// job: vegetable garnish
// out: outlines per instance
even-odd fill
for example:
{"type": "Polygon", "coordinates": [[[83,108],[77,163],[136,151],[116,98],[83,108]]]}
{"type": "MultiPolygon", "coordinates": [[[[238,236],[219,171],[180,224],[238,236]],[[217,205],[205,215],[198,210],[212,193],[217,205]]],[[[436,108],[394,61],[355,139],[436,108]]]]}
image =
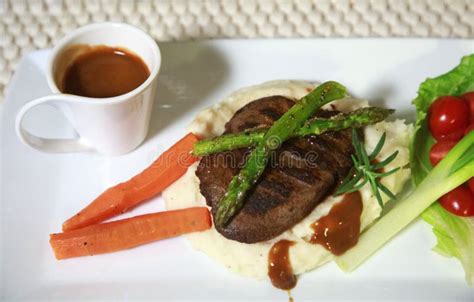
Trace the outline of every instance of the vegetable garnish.
{"type": "Polygon", "coordinates": [[[106,223],[98,224],[62,233],[54,234],[50,234],[50,243],[57,259],[63,259],[82,256],[88,256],[127,249],[155,241],[173,237],[188,233],[202,231],[209,229],[212,225],[209,210],[205,207],[194,207],[182,209],[142,215],[106,223]]]}
{"type": "Polygon", "coordinates": [[[398,154],[397,150],[381,162],[375,162],[376,157],[381,151],[386,139],[386,135],[384,132],[383,134],[370,155],[368,155],[363,144],[358,137],[357,131],[353,128],[352,131],[352,140],[355,151],[355,155],[352,155],[352,159],[354,164],[353,168],[336,191],[335,195],[340,195],[346,193],[352,193],[362,188],[365,184],[369,183],[372,191],[382,209],[384,205],[380,191],[381,191],[391,199],[395,199],[395,195],[385,186],[380,182],[380,178],[388,176],[398,171],[401,167],[398,167],[386,172],[380,172],[384,167],[395,159],[398,154]]]}
{"type": "MultiPolygon", "coordinates": [[[[358,128],[383,121],[386,117],[394,112],[394,110],[374,107],[367,107],[355,110],[349,113],[340,113],[330,118],[315,118],[306,122],[304,126],[298,129],[291,137],[299,137],[313,134],[318,135],[328,131],[337,131],[348,128],[358,128]]],[[[235,149],[253,146],[263,140],[267,129],[234,134],[226,134],[213,139],[201,140],[194,144],[193,154],[196,156],[203,156],[211,154],[235,149]]]]}
{"type": "Polygon", "coordinates": [[[444,195],[439,199],[439,204],[447,211],[457,216],[469,217],[474,216],[474,195],[466,184],[462,184],[462,185],[458,187],[444,195]]]}
{"type": "Polygon", "coordinates": [[[124,182],[107,189],[86,207],[63,223],[63,231],[68,231],[99,223],[129,210],[158,194],[186,173],[188,167],[194,163],[198,158],[191,154],[194,143],[199,139],[190,132],[166,151],[147,168],[132,178],[124,182]]]}
{"type": "Polygon", "coordinates": [[[474,91],[474,54],[463,58],[460,65],[448,73],[435,78],[426,80],[419,88],[418,97],[413,101],[417,111],[417,119],[414,136],[411,146],[411,171],[414,182],[418,187],[404,200],[396,203],[395,207],[365,232],[361,237],[357,246],[335,260],[340,268],[346,271],[352,271],[386,242],[423,212],[422,218],[427,222],[433,225],[433,231],[439,241],[434,250],[445,256],[458,258],[463,265],[468,283],[474,283],[474,218],[461,217],[453,215],[445,210],[435,201],[448,192],[456,188],[474,176],[474,130],[466,134],[463,139],[452,148],[444,158],[433,168],[429,161],[429,152],[434,141],[429,131],[427,118],[430,105],[439,97],[449,95],[459,96],[469,91],[474,91]]]}
{"type": "Polygon", "coordinates": [[[246,163],[237,175],[233,177],[224,196],[217,205],[216,219],[215,223],[221,226],[226,225],[235,214],[238,211],[242,208],[248,190],[253,186],[265,169],[267,163],[272,150],[276,149],[285,141],[293,135],[311,116],[318,109],[322,106],[334,100],[342,98],[346,95],[346,88],[337,82],[327,82],[322,84],[301,99],[273,124],[265,134],[262,140],[258,143],[249,156],[246,163]]]}
{"type": "Polygon", "coordinates": [[[457,141],[463,137],[464,131],[469,124],[469,107],[467,102],[460,98],[452,96],[443,96],[438,98],[430,105],[428,119],[428,123],[431,135],[438,141],[457,141]]]}
{"type": "MultiPolygon", "coordinates": [[[[390,211],[362,234],[357,245],[341,256],[336,258],[336,262],[341,269],[345,271],[352,271],[368,258],[388,241],[422,213],[439,198],[446,193],[457,187],[474,175],[474,132],[471,132],[463,138],[431,172],[424,178],[418,186],[408,197],[403,200],[398,202],[390,211]]],[[[472,279],[471,275],[473,266],[472,257],[474,256],[472,252],[472,233],[466,225],[463,230],[458,229],[453,233],[454,238],[448,240],[459,240],[456,244],[471,242],[469,246],[459,246],[458,252],[463,254],[465,260],[467,277],[472,279]]]]}
{"type": "MultiPolygon", "coordinates": [[[[417,97],[413,102],[416,107],[417,117],[414,136],[411,146],[411,169],[413,182],[418,185],[434,171],[429,160],[429,153],[434,143],[434,139],[430,133],[428,125],[428,113],[432,104],[441,96],[457,96],[465,100],[469,105],[471,116],[470,122],[474,123],[474,103],[472,99],[474,88],[474,53],[463,58],[457,67],[445,74],[425,81],[420,86],[417,97]]],[[[467,283],[474,284],[474,217],[459,217],[448,212],[437,202],[423,213],[422,217],[425,221],[433,226],[433,231],[438,240],[434,250],[444,256],[457,258],[464,267],[467,283]]],[[[456,186],[451,186],[447,192],[453,190],[456,186]]],[[[445,186],[445,182],[441,182],[439,186],[445,186]]],[[[474,173],[474,169],[471,169],[471,177],[474,173]]],[[[465,138],[469,135],[465,132],[465,138]]],[[[469,180],[468,176],[464,181],[469,180]]],[[[462,166],[470,162],[465,162],[462,166]]],[[[471,149],[472,155],[474,150],[471,149]]]]}

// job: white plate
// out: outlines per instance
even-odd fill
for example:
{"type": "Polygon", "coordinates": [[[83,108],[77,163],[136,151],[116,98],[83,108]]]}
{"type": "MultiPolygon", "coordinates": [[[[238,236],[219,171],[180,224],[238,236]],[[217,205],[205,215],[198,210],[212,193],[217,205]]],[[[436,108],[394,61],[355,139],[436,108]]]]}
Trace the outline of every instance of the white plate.
{"type": "MultiPolygon", "coordinates": [[[[202,254],[193,250],[183,238],[167,240],[117,253],[62,261],[56,261],[48,243],[50,233],[60,231],[62,222],[85,205],[107,187],[130,177],[147,166],[164,150],[186,133],[184,128],[198,111],[218,101],[235,89],[273,79],[337,80],[345,84],[355,96],[367,98],[374,104],[397,108],[399,116],[413,118],[414,114],[410,101],[415,97],[418,85],[426,78],[446,72],[459,63],[461,56],[474,52],[473,42],[468,40],[337,40],[242,40],[177,43],[162,43],[163,63],[149,137],[141,147],[126,156],[107,158],[92,154],[71,154],[61,155],[43,154],[20,144],[13,129],[15,115],[20,106],[32,99],[49,93],[44,76],[45,61],[50,51],[34,52],[23,59],[7,91],[2,124],[1,213],[2,226],[1,251],[1,295],[8,300],[58,300],[62,299],[127,300],[147,299],[160,300],[258,300],[287,301],[287,293],[273,288],[269,282],[259,282],[234,275],[202,254]]],[[[297,302],[312,300],[443,300],[472,301],[474,291],[466,285],[462,268],[456,260],[444,258],[430,250],[436,241],[427,225],[419,220],[397,237],[353,274],[343,274],[333,263],[300,277],[293,295],[297,302]]],[[[75,133],[55,109],[41,108],[27,119],[27,126],[34,127],[37,134],[67,137],[75,133]]],[[[163,201],[158,197],[127,215],[163,210],[163,201]]]]}

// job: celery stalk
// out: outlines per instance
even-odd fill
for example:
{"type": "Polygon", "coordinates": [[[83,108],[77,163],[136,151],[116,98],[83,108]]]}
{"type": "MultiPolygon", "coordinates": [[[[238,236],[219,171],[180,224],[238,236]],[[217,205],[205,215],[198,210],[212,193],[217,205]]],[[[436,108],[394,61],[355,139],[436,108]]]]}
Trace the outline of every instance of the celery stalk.
{"type": "Polygon", "coordinates": [[[472,131],[462,139],[434,169],[429,173],[412,193],[405,199],[401,201],[390,211],[366,231],[361,236],[357,245],[342,255],[336,258],[336,262],[341,269],[345,271],[352,271],[379,249],[388,241],[422,213],[441,196],[455,188],[474,176],[474,131],[472,131]]]}

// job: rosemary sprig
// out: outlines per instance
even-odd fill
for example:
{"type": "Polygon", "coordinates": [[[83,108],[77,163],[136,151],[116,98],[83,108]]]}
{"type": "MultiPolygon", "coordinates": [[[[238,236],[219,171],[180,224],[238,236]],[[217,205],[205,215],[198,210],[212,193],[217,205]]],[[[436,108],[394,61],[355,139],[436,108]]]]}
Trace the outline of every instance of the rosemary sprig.
{"type": "Polygon", "coordinates": [[[391,199],[395,199],[395,195],[385,186],[380,182],[380,178],[385,177],[394,173],[400,169],[400,166],[387,172],[380,172],[384,167],[395,159],[398,154],[398,151],[396,151],[382,161],[378,162],[375,161],[376,156],[379,154],[385,142],[386,137],[386,133],[383,134],[373,151],[370,155],[368,155],[363,144],[358,137],[357,131],[353,128],[352,131],[352,140],[355,151],[355,154],[351,156],[354,164],[352,169],[343,181],[337,190],[335,195],[354,192],[361,189],[365,185],[369,183],[372,191],[382,209],[384,205],[382,200],[381,191],[391,199]]]}

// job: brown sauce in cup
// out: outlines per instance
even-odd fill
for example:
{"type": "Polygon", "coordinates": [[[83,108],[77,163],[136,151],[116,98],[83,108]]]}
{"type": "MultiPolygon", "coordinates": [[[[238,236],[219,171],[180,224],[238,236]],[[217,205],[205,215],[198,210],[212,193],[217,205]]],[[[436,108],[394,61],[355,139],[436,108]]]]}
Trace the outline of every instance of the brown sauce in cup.
{"type": "Polygon", "coordinates": [[[86,97],[101,98],[113,97],[127,93],[133,90],[145,82],[150,73],[148,67],[140,57],[130,51],[120,48],[104,46],[101,45],[92,47],[74,59],[72,63],[66,68],[62,81],[62,92],[86,97]]]}
{"type": "Polygon", "coordinates": [[[349,249],[356,245],[358,241],[360,233],[360,217],[362,212],[363,206],[361,194],[358,190],[356,192],[345,194],[342,200],[333,206],[328,214],[328,215],[322,217],[312,224],[314,232],[310,240],[311,243],[321,245],[335,255],[341,255],[349,249]]]}

